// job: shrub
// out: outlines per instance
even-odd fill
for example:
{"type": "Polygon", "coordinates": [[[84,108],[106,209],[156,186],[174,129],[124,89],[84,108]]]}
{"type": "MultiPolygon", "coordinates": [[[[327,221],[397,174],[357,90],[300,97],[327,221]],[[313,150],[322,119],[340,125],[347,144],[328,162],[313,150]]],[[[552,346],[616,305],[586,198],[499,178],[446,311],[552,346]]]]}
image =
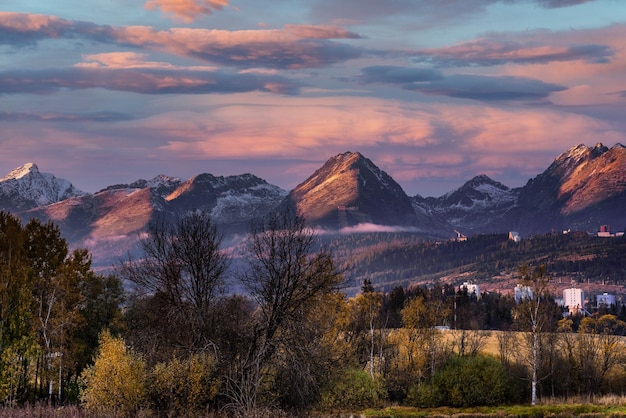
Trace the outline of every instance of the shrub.
{"type": "Polygon", "coordinates": [[[179,415],[185,412],[198,411],[206,407],[216,397],[219,387],[219,382],[215,375],[215,358],[209,354],[197,354],[184,359],[175,358],[170,361],[156,364],[152,371],[152,378],[149,390],[151,398],[157,409],[167,411],[179,415]]]}
{"type": "Polygon", "coordinates": [[[360,369],[348,369],[339,373],[330,382],[323,391],[322,395],[321,406],[327,409],[337,408],[356,407],[356,408],[380,406],[386,398],[386,391],[384,383],[381,377],[377,375],[373,379],[370,374],[360,369]]]}
{"type": "Polygon", "coordinates": [[[518,398],[515,394],[520,392],[517,384],[506,371],[502,364],[495,359],[487,356],[465,357],[455,357],[450,358],[436,374],[431,384],[423,384],[414,386],[410,391],[406,402],[412,405],[423,407],[448,406],[456,407],[489,406],[501,404],[513,401],[518,398]]]}

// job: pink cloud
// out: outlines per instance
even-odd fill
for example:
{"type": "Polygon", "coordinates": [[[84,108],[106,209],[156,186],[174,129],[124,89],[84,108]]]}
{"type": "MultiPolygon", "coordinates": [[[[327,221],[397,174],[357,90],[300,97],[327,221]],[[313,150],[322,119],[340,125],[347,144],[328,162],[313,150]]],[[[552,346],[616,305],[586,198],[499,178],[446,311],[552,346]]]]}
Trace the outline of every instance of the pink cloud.
{"type": "MultiPolygon", "coordinates": [[[[622,100],[613,93],[626,89],[626,79],[622,76],[626,70],[626,50],[622,41],[626,36],[626,25],[616,24],[605,28],[590,30],[575,31],[553,34],[553,39],[549,41],[556,44],[578,44],[585,42],[604,45],[612,51],[609,62],[601,63],[590,61],[566,61],[547,63],[538,63],[534,65],[506,65],[499,69],[500,73],[535,78],[540,78],[545,82],[555,82],[569,86],[566,91],[552,93],[551,99],[554,103],[562,105],[618,105],[622,100]]],[[[528,35],[531,41],[542,37],[540,33],[533,33],[528,35]]]]}
{"type": "Polygon", "coordinates": [[[291,33],[299,38],[316,39],[361,39],[360,35],[354,32],[348,31],[339,27],[327,25],[286,25],[284,30],[291,33]]]}
{"type": "Polygon", "coordinates": [[[99,42],[141,48],[146,50],[161,51],[185,57],[189,57],[217,64],[247,68],[266,68],[293,69],[322,67],[362,56],[363,50],[331,39],[350,39],[359,38],[357,34],[338,27],[310,25],[289,25],[282,29],[265,29],[232,31],[191,28],[174,28],[167,30],[159,30],[146,26],[134,26],[118,27],[66,20],[48,16],[16,13],[0,13],[0,43],[15,44],[31,43],[50,38],[83,38],[99,42]]]}
{"type": "Polygon", "coordinates": [[[290,68],[314,68],[358,57],[362,53],[353,47],[326,39],[343,32],[339,29],[332,30],[328,27],[323,27],[316,31],[313,26],[305,28],[301,27],[293,27],[280,30],[243,30],[239,31],[211,30],[188,28],[176,28],[165,31],[155,31],[140,27],[132,27],[122,28],[114,33],[118,42],[155,50],[161,50],[183,56],[198,58],[208,62],[213,62],[226,65],[249,67],[290,68]]]}
{"type": "MultiPolygon", "coordinates": [[[[65,122],[20,124],[3,120],[7,140],[2,146],[16,158],[32,160],[55,154],[59,149],[71,149],[73,160],[85,160],[97,165],[109,154],[129,160],[155,161],[161,166],[166,162],[177,161],[178,171],[190,165],[220,176],[227,174],[214,168],[218,161],[227,163],[230,175],[251,172],[263,176],[258,167],[272,165],[264,179],[287,189],[303,181],[328,158],[344,151],[359,151],[396,179],[409,194],[440,195],[478,174],[485,173],[511,187],[517,187],[547,168],[556,156],[578,143],[594,144],[600,140],[609,145],[624,141],[623,126],[561,111],[554,107],[524,108],[519,107],[499,108],[471,103],[403,103],[393,100],[340,97],[329,98],[291,97],[247,93],[213,97],[207,102],[206,96],[169,97],[168,105],[181,110],[170,112],[153,102],[144,108],[152,117],[107,122],[106,126],[92,123],[88,141],[65,122]],[[449,184],[448,190],[441,190],[441,183],[449,184]]],[[[183,173],[174,170],[171,175],[195,175],[201,171],[183,173]]]]}
{"type": "Polygon", "coordinates": [[[229,0],[148,0],[145,4],[145,8],[149,10],[159,9],[164,13],[172,16],[176,19],[186,22],[192,21],[199,16],[212,14],[215,10],[220,10],[229,5],[229,0]]]}
{"type": "Polygon", "coordinates": [[[217,67],[201,66],[178,66],[165,62],[161,62],[147,61],[147,54],[132,52],[113,52],[109,53],[90,54],[82,56],[85,62],[78,63],[73,66],[77,68],[106,69],[158,69],[171,70],[200,71],[216,71],[217,67]]]}
{"type": "Polygon", "coordinates": [[[366,104],[356,99],[343,98],[327,99],[313,99],[300,97],[267,99],[258,98],[246,107],[235,104],[251,96],[233,98],[222,106],[213,107],[210,113],[192,112],[164,114],[139,123],[168,138],[167,143],[158,149],[159,154],[192,160],[213,159],[238,160],[250,155],[265,159],[309,159],[315,155],[320,160],[290,169],[293,186],[304,179],[327,158],[343,151],[360,151],[404,185],[419,182],[427,182],[429,178],[456,178],[466,180],[482,172],[511,186],[509,177],[513,172],[522,173],[526,180],[547,168],[553,158],[577,142],[595,143],[600,135],[609,144],[625,140],[621,132],[608,124],[585,116],[561,112],[551,108],[529,109],[514,108],[508,109],[473,105],[447,104],[426,104],[401,105],[392,101],[372,99],[366,104]]]}
{"type": "Polygon", "coordinates": [[[0,20],[3,28],[10,29],[20,32],[41,32],[46,33],[54,37],[61,27],[71,27],[71,22],[54,16],[35,14],[31,14],[11,12],[0,12],[0,20]]]}

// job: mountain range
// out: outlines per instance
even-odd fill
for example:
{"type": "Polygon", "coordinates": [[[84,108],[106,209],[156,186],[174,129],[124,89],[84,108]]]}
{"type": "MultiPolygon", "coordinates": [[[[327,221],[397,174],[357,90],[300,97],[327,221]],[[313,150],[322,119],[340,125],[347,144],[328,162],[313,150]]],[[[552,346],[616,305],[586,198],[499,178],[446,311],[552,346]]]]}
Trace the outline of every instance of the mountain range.
{"type": "Polygon", "coordinates": [[[112,185],[93,194],[78,190],[68,181],[40,171],[35,164],[29,163],[15,169],[0,180],[0,209],[14,213],[25,221],[32,218],[56,222],[71,246],[88,248],[92,252],[95,265],[105,266],[134,248],[151,221],[158,219],[175,219],[192,210],[206,210],[228,237],[246,232],[251,221],[286,205],[293,205],[311,225],[329,231],[348,231],[382,228],[411,231],[427,239],[443,239],[465,234],[517,231],[524,236],[558,230],[597,231],[600,225],[611,225],[613,229],[622,231],[626,225],[626,147],[620,144],[609,148],[600,143],[592,147],[578,145],[560,154],[544,172],[531,179],[522,187],[512,189],[484,175],[475,176],[459,188],[439,197],[408,196],[394,179],[358,152],[348,152],[331,157],[323,166],[290,192],[251,174],[224,177],[203,173],[187,180],[161,175],[149,180],[141,179],[128,184],[112,185]]]}

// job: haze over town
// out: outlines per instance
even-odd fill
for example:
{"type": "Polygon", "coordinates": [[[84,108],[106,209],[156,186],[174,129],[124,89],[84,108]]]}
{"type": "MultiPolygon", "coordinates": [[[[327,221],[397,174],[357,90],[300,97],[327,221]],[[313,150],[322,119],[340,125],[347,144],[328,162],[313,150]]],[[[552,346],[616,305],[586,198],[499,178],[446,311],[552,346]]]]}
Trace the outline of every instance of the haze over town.
{"type": "Polygon", "coordinates": [[[440,196],[481,172],[513,188],[544,170],[560,152],[580,143],[625,143],[626,65],[626,2],[614,0],[388,0],[274,0],[268,3],[249,0],[101,0],[83,1],[5,0],[0,13],[0,176],[31,160],[43,170],[67,179],[83,190],[91,193],[109,185],[165,174],[186,178],[206,171],[217,176],[250,172],[288,190],[296,186],[331,156],[348,150],[361,152],[397,180],[409,195],[440,196]]]}

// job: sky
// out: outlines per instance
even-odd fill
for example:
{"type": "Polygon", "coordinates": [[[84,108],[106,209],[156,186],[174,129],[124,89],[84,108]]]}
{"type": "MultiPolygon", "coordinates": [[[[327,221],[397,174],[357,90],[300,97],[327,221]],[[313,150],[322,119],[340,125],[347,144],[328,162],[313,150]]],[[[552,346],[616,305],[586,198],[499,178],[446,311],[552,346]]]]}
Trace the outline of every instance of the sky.
{"type": "Polygon", "coordinates": [[[252,173],[288,191],[302,182],[332,156],[349,151],[361,153],[398,182],[408,195],[440,196],[482,173],[510,187],[519,187],[546,169],[558,155],[579,144],[626,144],[626,0],[74,0],[3,0],[0,5],[0,177],[27,162],[34,162],[40,170],[71,181],[79,189],[92,193],[108,186],[164,174],[185,179],[205,172],[218,176],[252,173]]]}

